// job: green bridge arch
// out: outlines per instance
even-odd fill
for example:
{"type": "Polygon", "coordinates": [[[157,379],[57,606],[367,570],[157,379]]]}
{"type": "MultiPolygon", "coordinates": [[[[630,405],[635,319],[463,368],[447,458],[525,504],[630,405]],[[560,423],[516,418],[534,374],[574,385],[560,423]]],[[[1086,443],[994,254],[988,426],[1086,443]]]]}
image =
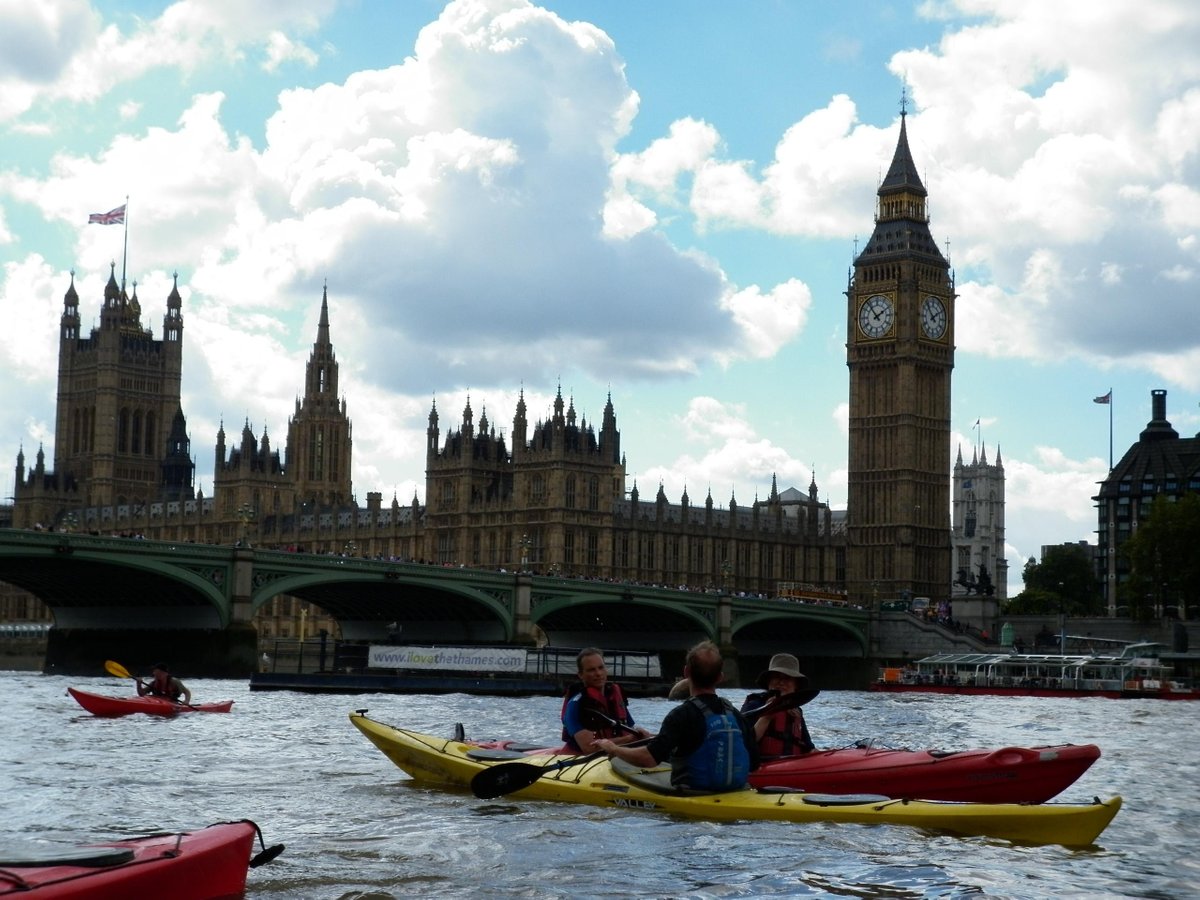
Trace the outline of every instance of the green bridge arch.
{"type": "Polygon", "coordinates": [[[533,643],[544,639],[563,647],[597,644],[613,649],[679,651],[704,638],[736,646],[751,658],[785,650],[863,657],[868,654],[869,616],[865,610],[809,606],[782,600],[685,591],[665,587],[258,549],[98,536],[0,529],[0,579],[24,588],[44,600],[56,616],[55,631],[102,646],[116,631],[152,629],[157,641],[185,653],[199,631],[209,633],[217,654],[236,642],[244,672],[253,671],[255,659],[253,617],[276,597],[293,596],[314,604],[335,618],[346,639],[372,641],[396,636],[415,643],[533,643]],[[233,637],[212,638],[212,632],[229,632],[233,637]]]}

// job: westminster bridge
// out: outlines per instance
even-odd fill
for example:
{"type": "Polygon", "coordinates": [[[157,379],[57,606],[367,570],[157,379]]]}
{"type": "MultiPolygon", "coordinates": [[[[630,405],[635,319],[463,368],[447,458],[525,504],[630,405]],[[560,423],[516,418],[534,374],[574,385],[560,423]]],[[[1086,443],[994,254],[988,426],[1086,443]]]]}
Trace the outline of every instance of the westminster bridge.
{"type": "Polygon", "coordinates": [[[46,670],[70,674],[96,674],[104,660],[124,656],[139,664],[161,657],[194,674],[243,676],[254,670],[258,646],[252,622],[255,612],[277,595],[293,596],[319,607],[337,622],[343,641],[385,641],[398,635],[406,643],[530,644],[658,651],[667,672],[679,669],[686,649],[700,639],[712,639],[751,665],[783,649],[806,658],[821,657],[863,667],[868,656],[870,617],[866,610],[664,587],[342,556],[56,532],[0,529],[0,579],[40,598],[55,616],[47,647],[46,670]]]}

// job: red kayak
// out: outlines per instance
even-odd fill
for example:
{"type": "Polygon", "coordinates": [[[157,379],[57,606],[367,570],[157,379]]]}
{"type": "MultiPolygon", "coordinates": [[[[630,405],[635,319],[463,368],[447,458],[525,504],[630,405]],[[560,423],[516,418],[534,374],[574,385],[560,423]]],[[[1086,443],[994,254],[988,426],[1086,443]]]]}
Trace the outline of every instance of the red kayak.
{"type": "Polygon", "coordinates": [[[955,751],[890,749],[867,746],[811,752],[807,755],[765,762],[750,775],[750,784],[756,788],[781,787],[819,793],[873,793],[895,798],[992,803],[1041,803],[1049,800],[1078,779],[1102,755],[1096,744],[1063,745],[1029,748],[1012,747],[955,751]]]}
{"type": "Polygon", "coordinates": [[[0,896],[14,895],[39,900],[129,900],[133,898],[160,898],[174,900],[207,900],[218,897],[243,897],[249,868],[271,861],[285,848],[278,844],[250,858],[256,833],[262,845],[261,831],[253,821],[219,823],[195,832],[149,835],[85,847],[38,847],[20,852],[7,852],[0,847],[0,896]]]}
{"type": "Polygon", "coordinates": [[[230,712],[234,701],[228,700],[191,705],[174,702],[166,698],[153,696],[117,697],[96,694],[69,687],[67,692],[86,710],[96,716],[113,717],[137,713],[144,713],[168,718],[184,712],[230,712]]]}

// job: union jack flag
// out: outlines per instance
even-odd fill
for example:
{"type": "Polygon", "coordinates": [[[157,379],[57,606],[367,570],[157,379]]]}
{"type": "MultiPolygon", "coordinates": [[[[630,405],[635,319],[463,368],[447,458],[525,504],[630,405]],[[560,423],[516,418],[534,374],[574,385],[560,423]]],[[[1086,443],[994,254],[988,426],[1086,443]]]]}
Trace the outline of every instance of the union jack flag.
{"type": "Polygon", "coordinates": [[[88,224],[94,224],[110,225],[113,224],[123,224],[125,219],[126,205],[122,205],[104,213],[93,213],[89,215],[88,224]]]}

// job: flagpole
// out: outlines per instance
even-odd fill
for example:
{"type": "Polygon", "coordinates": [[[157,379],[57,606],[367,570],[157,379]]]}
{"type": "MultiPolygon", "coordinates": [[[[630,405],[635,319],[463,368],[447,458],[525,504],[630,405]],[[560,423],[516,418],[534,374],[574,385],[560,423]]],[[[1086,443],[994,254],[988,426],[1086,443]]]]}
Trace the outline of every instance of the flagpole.
{"type": "Polygon", "coordinates": [[[125,294],[125,265],[130,257],[130,196],[125,193],[125,216],[121,218],[121,222],[125,224],[125,248],[121,252],[121,293],[125,294]]]}

